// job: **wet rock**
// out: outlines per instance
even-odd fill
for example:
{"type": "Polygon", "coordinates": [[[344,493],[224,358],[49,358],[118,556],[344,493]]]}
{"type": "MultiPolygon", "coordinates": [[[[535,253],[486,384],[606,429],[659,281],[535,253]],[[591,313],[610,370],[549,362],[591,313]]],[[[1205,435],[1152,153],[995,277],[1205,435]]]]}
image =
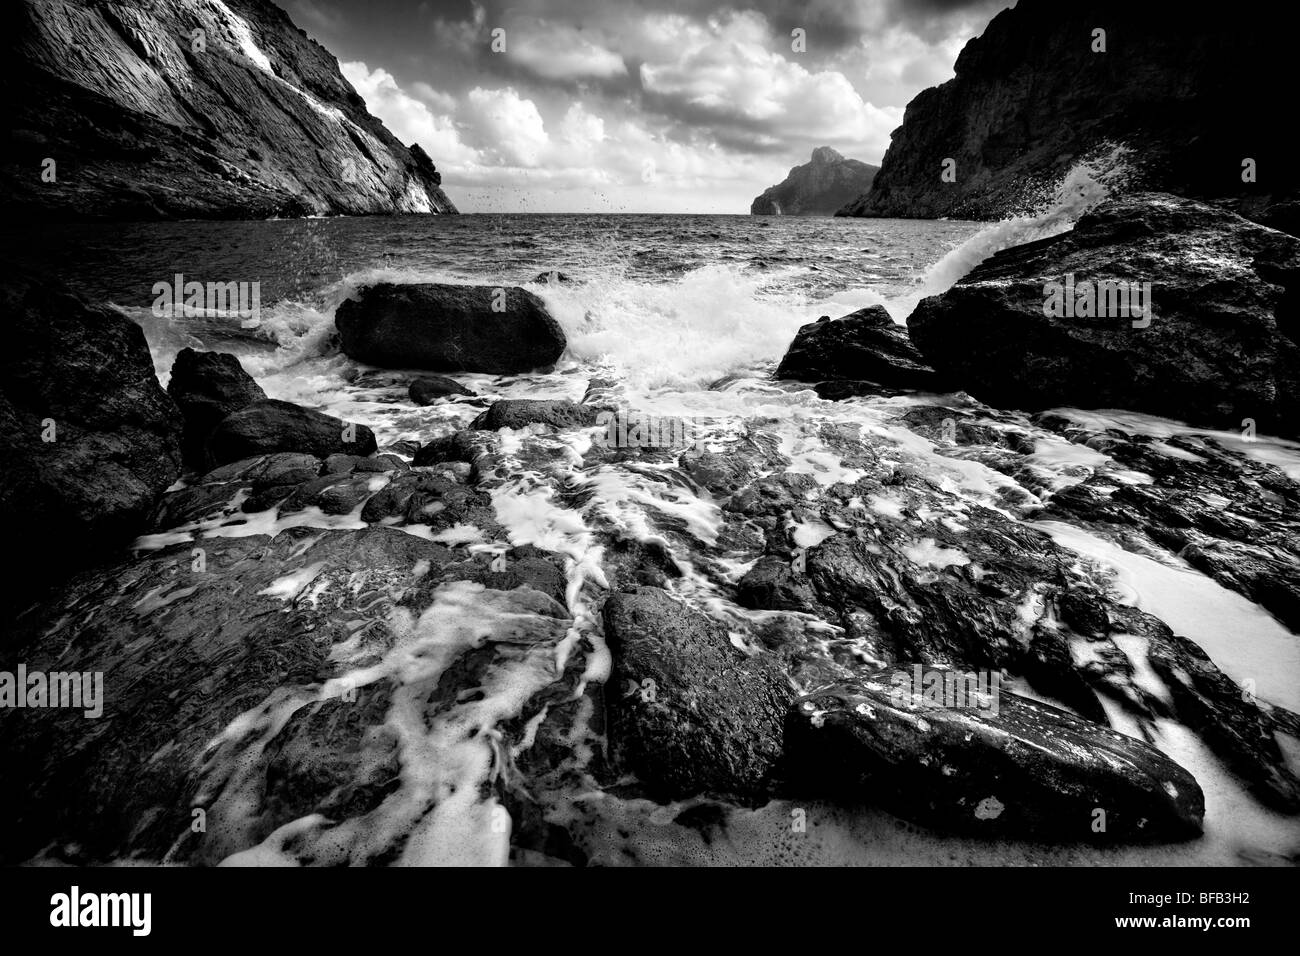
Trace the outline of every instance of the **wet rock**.
{"type": "Polygon", "coordinates": [[[996,406],[1035,410],[1060,406],[1127,409],[1165,415],[1195,424],[1240,430],[1249,418],[1262,433],[1300,436],[1300,345],[1295,338],[1293,302],[1300,293],[1300,241],[1212,206],[1163,194],[1137,194],[1111,200],[1080,218],[1071,232],[1001,251],[980,265],[947,292],[922,301],[907,322],[914,343],[939,371],[980,400],[996,406]],[[1136,317],[1113,295],[1095,292],[1102,281],[1128,290],[1134,282],[1153,313],[1136,317]],[[1056,300],[1064,310],[1068,300],[1074,314],[1052,314],[1056,300]],[[1088,290],[1093,289],[1096,307],[1087,307],[1088,290]]]}
{"type": "Polygon", "coordinates": [[[558,270],[553,270],[540,273],[531,280],[535,283],[553,284],[568,283],[575,281],[573,277],[558,270]]]}
{"type": "Polygon", "coordinates": [[[478,393],[445,376],[424,376],[411,383],[408,393],[411,400],[418,405],[430,405],[442,398],[455,395],[474,396],[478,393]]]}
{"type": "Polygon", "coordinates": [[[282,452],[238,460],[211,470],[198,479],[199,484],[234,481],[246,481],[257,487],[299,483],[313,479],[321,473],[322,463],[316,456],[298,452],[282,452]]]}
{"type": "Polygon", "coordinates": [[[382,284],[364,287],[340,306],[335,317],[344,353],[367,364],[398,368],[416,368],[447,372],[468,371],[511,374],[554,365],[566,347],[565,334],[538,297],[523,288],[434,284],[382,284]]]}
{"type": "MultiPolygon", "coordinates": [[[[46,846],[71,847],[72,859],[103,860],[134,854],[157,860],[170,851],[183,862],[220,828],[203,835],[191,833],[192,807],[214,809],[209,789],[222,781],[205,780],[209,744],[236,716],[262,705],[279,687],[309,703],[317,686],[340,672],[330,650],[345,641],[358,654],[368,646],[381,655],[392,638],[375,622],[384,620],[411,585],[449,562],[447,549],[392,528],[325,532],[298,527],[274,537],[213,538],[171,547],[76,576],[53,600],[19,620],[4,648],[0,668],[12,670],[17,660],[36,669],[103,673],[103,717],[94,720],[71,708],[0,709],[0,745],[9,763],[0,780],[0,809],[8,823],[0,834],[0,860],[19,863],[46,846]]],[[[274,756],[282,780],[306,778],[304,762],[281,748],[274,756]]],[[[350,799],[327,782],[328,762],[312,791],[334,806],[350,799]]],[[[290,815],[268,822],[268,827],[289,822],[303,806],[283,787],[276,788],[290,815]]],[[[358,736],[351,721],[339,712],[340,740],[358,736]]],[[[382,763],[382,741],[376,741],[376,763],[382,763]]],[[[254,843],[271,831],[248,835],[254,843]]],[[[371,785],[359,776],[360,791],[371,785]]]]}
{"type": "Polygon", "coordinates": [[[564,400],[507,399],[498,401],[471,422],[470,429],[495,431],[504,428],[519,429],[535,424],[547,425],[559,429],[591,427],[596,424],[599,411],[594,408],[564,400]]]}
{"type": "Polygon", "coordinates": [[[793,570],[790,561],[770,555],[762,558],[743,576],[737,586],[737,601],[743,606],[756,609],[813,612],[816,600],[806,576],[793,570]]]}
{"type": "Polygon", "coordinates": [[[797,701],[790,707],[786,741],[792,787],[823,788],[837,799],[875,803],[909,820],[948,830],[989,835],[1090,841],[1164,841],[1189,839],[1200,835],[1204,809],[1202,789],[1188,772],[1151,746],[1048,705],[1002,690],[980,701],[960,688],[947,699],[913,696],[914,674],[895,668],[865,680],[828,687],[797,701]]]}
{"type": "Polygon", "coordinates": [[[219,352],[204,352],[185,347],[177,354],[166,390],[180,409],[185,419],[183,449],[187,463],[202,467],[207,438],[220,421],[231,413],[268,398],[263,390],[244,369],[235,355],[219,352]]]}
{"type": "Polygon", "coordinates": [[[732,794],[742,799],[760,801],[770,792],[779,771],[784,714],[793,694],[777,663],[765,657],[750,658],[731,644],[724,626],[679,602],[658,588],[642,587],[633,592],[613,594],[604,606],[605,634],[615,660],[606,696],[611,747],[621,765],[635,774],[651,794],[670,800],[702,793],[732,794]]]}
{"type": "Polygon", "coordinates": [[[309,507],[317,507],[326,515],[345,515],[354,511],[372,494],[377,490],[376,485],[385,485],[385,478],[373,475],[331,474],[297,486],[279,507],[280,514],[294,513],[309,507]]]}
{"type": "Polygon", "coordinates": [[[228,416],[220,422],[209,437],[207,445],[208,459],[216,465],[259,455],[280,452],[299,452],[322,458],[338,453],[367,456],[376,450],[375,436],[368,426],[350,423],[315,410],[278,400],[267,400],[252,404],[228,416]]]}
{"type": "Polygon", "coordinates": [[[336,454],[326,457],[323,468],[323,474],[370,473],[381,473],[406,470],[410,467],[400,458],[395,455],[387,454],[370,457],[342,454],[336,454]]]}
{"type": "Polygon", "coordinates": [[[6,317],[6,343],[0,363],[0,515],[12,540],[23,542],[23,557],[0,584],[0,617],[11,599],[29,601],[34,584],[62,579],[70,571],[126,543],[143,528],[158,496],[179,477],[182,416],[158,382],[142,329],[113,309],[92,307],[50,282],[13,279],[0,288],[0,310],[6,317]]]}
{"type": "Polygon", "coordinates": [[[870,306],[833,321],[826,317],[800,328],[775,373],[777,378],[816,382],[827,380],[865,380],[889,387],[937,390],[940,386],[939,378],[910,340],[906,328],[894,322],[882,306],[870,306]]]}

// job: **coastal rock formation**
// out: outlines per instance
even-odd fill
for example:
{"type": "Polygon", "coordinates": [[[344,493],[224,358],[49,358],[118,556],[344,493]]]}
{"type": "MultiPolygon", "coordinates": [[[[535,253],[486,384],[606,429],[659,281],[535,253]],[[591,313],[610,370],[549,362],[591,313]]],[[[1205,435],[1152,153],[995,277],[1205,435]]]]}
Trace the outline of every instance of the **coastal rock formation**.
{"type": "Polygon", "coordinates": [[[830,216],[847,203],[871,188],[872,181],[880,167],[846,158],[831,147],[819,147],[813,150],[810,162],[793,168],[783,182],[766,190],[752,202],[750,213],[756,215],[789,215],[830,216]]]}
{"type": "Polygon", "coordinates": [[[391,368],[415,368],[447,372],[472,371],[506,375],[554,365],[567,346],[565,335],[540,298],[521,287],[436,284],[384,284],[364,287],[339,307],[335,316],[343,352],[358,361],[391,368]]]}
{"type": "Polygon", "coordinates": [[[377,450],[374,434],[368,426],[345,422],[332,416],[284,401],[268,399],[248,405],[225,417],[210,433],[206,446],[208,462],[214,466],[260,455],[282,452],[298,452],[322,458],[337,453],[366,456],[377,450]]]}
{"type": "Polygon", "coordinates": [[[207,439],[217,425],[228,415],[268,396],[244,369],[235,355],[221,352],[202,352],[186,347],[177,354],[167,386],[167,392],[177,404],[185,418],[183,449],[187,463],[198,466],[205,464],[204,454],[207,439]]]}
{"type": "Polygon", "coordinates": [[[606,695],[611,739],[618,761],[636,774],[651,793],[669,800],[709,792],[754,799],[771,793],[782,762],[784,713],[793,695],[788,681],[774,657],[749,657],[733,646],[721,624],[677,601],[660,588],[641,587],[632,592],[612,595],[604,607],[605,632],[615,659],[610,692],[606,695]]]}
{"type": "Polygon", "coordinates": [[[1296,300],[1300,293],[1300,240],[1256,224],[1219,208],[1163,194],[1135,194],[1108,202],[1081,218],[1070,232],[998,252],[941,295],[922,300],[907,322],[912,341],[937,369],[978,398],[995,406],[1035,410],[1059,406],[1126,409],[1155,413],[1203,425],[1292,436],[1300,435],[1300,337],[1296,324],[1296,300]]]}
{"type": "Polygon", "coordinates": [[[440,188],[441,177],[422,148],[402,145],[373,115],[339,70],[336,59],[307,36],[271,0],[152,0],[148,3],[19,0],[9,17],[13,54],[9,87],[12,139],[3,167],[3,202],[11,215],[89,218],[258,218],[332,214],[453,213],[457,211],[440,188]]]}
{"type": "Polygon", "coordinates": [[[1047,0],[1022,0],[993,18],[981,36],[969,41],[956,61],[954,79],[919,93],[909,104],[870,190],[840,211],[842,215],[886,217],[996,219],[1035,205],[1044,187],[1062,178],[1078,161],[1122,143],[1131,150],[1124,158],[1134,186],[1205,198],[1231,198],[1259,209],[1295,193],[1300,175],[1290,161],[1286,124],[1278,124],[1275,103],[1260,91],[1286,89],[1290,82],[1289,33],[1276,15],[1225,17],[1212,29],[1172,4],[1097,0],[1065,5],[1047,0]],[[1243,182],[1245,160],[1253,160],[1254,181],[1243,182]],[[945,160],[953,160],[951,182],[943,178],[945,160]]]}
{"type": "Polygon", "coordinates": [[[29,577],[45,584],[129,541],[138,532],[157,497],[180,475],[182,416],[157,380],[142,329],[115,310],[91,306],[45,281],[13,280],[0,289],[0,310],[6,319],[6,342],[0,362],[0,513],[8,534],[23,546],[23,558],[5,574],[5,591],[21,597],[29,577]]]}
{"type": "Polygon", "coordinates": [[[910,340],[906,328],[896,323],[882,306],[870,306],[833,321],[827,316],[800,328],[775,373],[776,378],[815,382],[831,380],[866,381],[888,387],[920,389],[938,389],[939,378],[910,340]]]}
{"type": "Polygon", "coordinates": [[[1150,745],[1114,731],[1104,731],[1072,714],[1002,689],[985,678],[985,693],[973,692],[966,675],[938,668],[927,674],[928,687],[918,684],[913,672],[895,668],[873,674],[867,679],[824,688],[792,704],[786,739],[792,773],[821,781],[845,800],[857,796],[917,822],[955,831],[993,835],[1029,833],[1075,839],[1090,831],[1099,842],[1185,839],[1200,835],[1205,806],[1203,792],[1191,774],[1150,745]]]}

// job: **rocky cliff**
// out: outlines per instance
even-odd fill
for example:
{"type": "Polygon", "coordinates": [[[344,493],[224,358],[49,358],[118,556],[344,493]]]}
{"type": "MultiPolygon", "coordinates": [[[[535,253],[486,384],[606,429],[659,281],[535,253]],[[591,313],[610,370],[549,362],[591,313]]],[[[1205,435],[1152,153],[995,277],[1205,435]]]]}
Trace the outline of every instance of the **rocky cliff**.
{"type": "Polygon", "coordinates": [[[819,147],[813,151],[810,163],[792,168],[783,183],[768,189],[751,204],[751,215],[831,215],[846,203],[870,188],[873,179],[880,167],[846,158],[830,147],[819,147]]]}
{"type": "Polygon", "coordinates": [[[1231,199],[1248,215],[1294,190],[1300,181],[1285,152],[1286,124],[1278,124],[1273,94],[1292,86],[1282,45],[1287,35],[1273,14],[1221,17],[1208,30],[1200,18],[1180,15],[1166,2],[1136,4],[1103,0],[1066,4],[1044,0],[1023,0],[1001,13],[957,57],[954,79],[920,93],[908,106],[870,191],[840,211],[846,216],[1000,218],[1035,200],[1038,188],[1064,175],[1079,160],[1109,144],[1127,144],[1134,185],[1202,198],[1231,199]],[[1243,182],[1243,161],[1255,159],[1257,182],[1243,182]],[[953,181],[943,180],[944,161],[954,160],[953,181]]]}
{"type": "Polygon", "coordinates": [[[296,27],[284,12],[268,0],[23,0],[9,5],[11,144],[3,166],[2,202],[15,215],[130,218],[252,218],[328,214],[457,212],[440,187],[441,177],[422,148],[403,146],[366,108],[362,99],[342,76],[335,58],[296,27]]]}

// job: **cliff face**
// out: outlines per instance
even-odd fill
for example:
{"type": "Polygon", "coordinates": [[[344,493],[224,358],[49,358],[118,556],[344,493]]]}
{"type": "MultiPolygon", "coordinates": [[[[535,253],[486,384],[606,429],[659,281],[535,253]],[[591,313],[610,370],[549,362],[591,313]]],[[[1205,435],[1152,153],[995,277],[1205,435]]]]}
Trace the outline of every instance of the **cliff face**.
{"type": "Polygon", "coordinates": [[[1020,209],[1036,189],[1061,177],[1080,159],[1112,142],[1128,144],[1135,185],[1203,198],[1236,200],[1245,213],[1297,188],[1297,172],[1286,156],[1287,123],[1279,122],[1274,96],[1293,86],[1283,45],[1288,35],[1273,12],[1221,17],[1210,23],[1164,2],[1138,3],[1103,0],[1065,4],[1051,0],[1023,0],[1001,13],[959,54],[953,80],[922,92],[909,104],[871,190],[840,211],[843,216],[997,218],[1020,209]],[[1241,181],[1245,158],[1257,160],[1258,183],[1241,181]],[[942,181],[943,161],[955,159],[955,182],[942,181]],[[1105,52],[1094,52],[1094,30],[1105,29],[1105,52]]]}
{"type": "Polygon", "coordinates": [[[11,146],[4,163],[3,201],[12,214],[126,218],[255,218],[320,214],[453,213],[457,210],[440,188],[441,177],[421,148],[403,146],[366,108],[362,99],[342,76],[336,59],[302,32],[271,0],[12,0],[5,17],[14,51],[10,59],[11,146]]]}
{"type": "Polygon", "coordinates": [[[751,203],[751,215],[832,215],[843,205],[870,188],[873,179],[880,167],[845,158],[831,147],[819,147],[813,151],[811,162],[793,168],[784,182],[768,189],[751,203]]]}

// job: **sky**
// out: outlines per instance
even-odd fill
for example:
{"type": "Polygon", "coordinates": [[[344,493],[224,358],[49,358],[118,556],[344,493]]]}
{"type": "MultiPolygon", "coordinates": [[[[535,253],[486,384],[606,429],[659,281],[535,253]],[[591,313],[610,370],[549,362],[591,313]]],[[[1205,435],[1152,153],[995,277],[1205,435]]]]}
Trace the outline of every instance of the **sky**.
{"type": "Polygon", "coordinates": [[[918,91],[951,78],[953,63],[962,46],[1013,0],[759,0],[732,5],[694,0],[277,0],[297,24],[338,58],[343,72],[373,112],[405,143],[419,142],[443,174],[443,188],[462,212],[658,212],[747,213],[752,199],[805,162],[817,146],[832,146],[846,156],[878,165],[908,102],[918,91]]]}

